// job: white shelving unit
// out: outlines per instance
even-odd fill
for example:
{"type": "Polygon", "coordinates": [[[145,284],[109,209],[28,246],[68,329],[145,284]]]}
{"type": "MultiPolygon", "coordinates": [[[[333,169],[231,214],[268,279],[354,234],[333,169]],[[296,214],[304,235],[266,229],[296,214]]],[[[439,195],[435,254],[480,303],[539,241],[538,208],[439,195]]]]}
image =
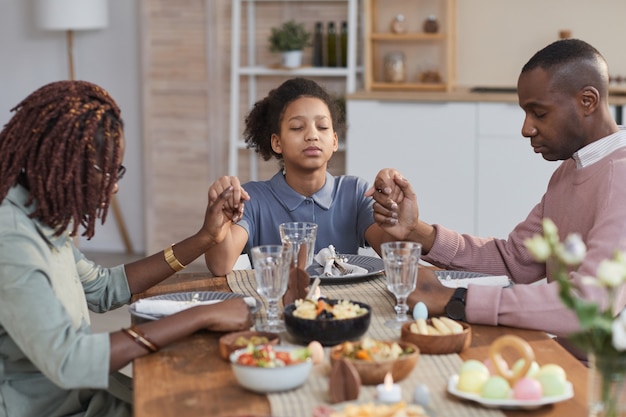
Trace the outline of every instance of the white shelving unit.
{"type": "MultiPolygon", "coordinates": [[[[248,110],[259,99],[256,95],[258,78],[266,76],[278,76],[288,78],[300,76],[305,77],[326,77],[345,78],[345,93],[349,94],[355,91],[357,87],[357,75],[363,71],[362,67],[357,67],[358,23],[358,14],[359,0],[233,0],[232,5],[231,67],[230,91],[231,95],[229,129],[229,175],[238,175],[239,169],[238,165],[239,151],[246,148],[240,127],[243,115],[240,114],[241,82],[247,82],[248,100],[248,110]],[[348,34],[347,45],[347,67],[304,67],[292,70],[265,66],[257,62],[257,52],[258,48],[256,34],[256,3],[271,3],[286,3],[287,4],[320,3],[321,7],[325,3],[346,3],[347,9],[348,34]],[[246,63],[242,65],[240,50],[242,42],[242,20],[245,20],[247,37],[246,42],[246,63]],[[245,19],[242,19],[242,10],[245,6],[245,19]]],[[[258,168],[257,157],[254,151],[250,150],[249,154],[250,174],[251,180],[256,180],[258,168]]]]}

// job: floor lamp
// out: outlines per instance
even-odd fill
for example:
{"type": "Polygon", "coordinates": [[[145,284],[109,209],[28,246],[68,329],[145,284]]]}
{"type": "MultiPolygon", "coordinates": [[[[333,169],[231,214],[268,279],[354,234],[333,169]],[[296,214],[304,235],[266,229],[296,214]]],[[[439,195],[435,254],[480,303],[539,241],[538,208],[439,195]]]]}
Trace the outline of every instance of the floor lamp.
{"type": "MultiPolygon", "coordinates": [[[[35,7],[37,25],[43,30],[66,31],[68,70],[70,80],[75,80],[74,55],[74,31],[104,29],[108,24],[108,9],[107,0],[36,0],[35,7]]],[[[133,249],[116,195],[113,195],[111,205],[115,219],[127,253],[133,253],[133,249]]]]}

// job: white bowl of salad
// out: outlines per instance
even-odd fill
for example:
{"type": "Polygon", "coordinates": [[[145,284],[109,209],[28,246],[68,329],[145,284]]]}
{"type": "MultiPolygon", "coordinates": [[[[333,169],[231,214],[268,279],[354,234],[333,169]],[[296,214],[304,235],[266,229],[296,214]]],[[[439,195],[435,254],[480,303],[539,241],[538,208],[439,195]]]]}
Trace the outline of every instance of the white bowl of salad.
{"type": "Polygon", "coordinates": [[[230,355],[230,361],[237,381],[245,388],[254,392],[263,393],[285,391],[296,388],[304,384],[311,371],[313,363],[310,349],[306,347],[263,345],[254,346],[250,344],[245,348],[237,350],[230,355]]]}

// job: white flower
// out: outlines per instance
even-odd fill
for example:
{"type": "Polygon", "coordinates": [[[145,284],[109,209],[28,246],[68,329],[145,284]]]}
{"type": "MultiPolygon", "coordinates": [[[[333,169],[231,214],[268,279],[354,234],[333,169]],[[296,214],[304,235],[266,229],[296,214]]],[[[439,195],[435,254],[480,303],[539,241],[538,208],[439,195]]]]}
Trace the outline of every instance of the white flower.
{"type": "Polygon", "coordinates": [[[626,278],[626,264],[613,260],[603,260],[598,267],[597,272],[597,277],[600,282],[605,286],[610,288],[614,288],[622,284],[626,278]]]}
{"type": "Polygon", "coordinates": [[[551,254],[551,248],[549,244],[542,236],[537,234],[530,238],[525,241],[525,245],[529,252],[530,252],[534,259],[540,262],[544,262],[548,259],[551,254]]]}
{"type": "Polygon", "coordinates": [[[557,247],[557,256],[567,265],[577,265],[583,262],[586,255],[586,246],[581,237],[580,234],[574,233],[567,236],[566,240],[562,244],[557,247]]]}
{"type": "Polygon", "coordinates": [[[542,222],[543,231],[545,238],[550,244],[555,245],[559,242],[558,230],[556,226],[552,220],[545,217],[542,222]]]}
{"type": "Polygon", "coordinates": [[[612,343],[616,350],[621,351],[626,350],[626,308],[620,314],[612,323],[612,343]]]}

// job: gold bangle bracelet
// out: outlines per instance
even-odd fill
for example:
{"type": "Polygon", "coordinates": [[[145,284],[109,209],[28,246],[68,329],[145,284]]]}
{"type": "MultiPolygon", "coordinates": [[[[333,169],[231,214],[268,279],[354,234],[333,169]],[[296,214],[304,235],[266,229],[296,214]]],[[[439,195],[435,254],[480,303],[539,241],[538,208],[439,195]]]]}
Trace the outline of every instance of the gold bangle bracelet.
{"type": "Polygon", "coordinates": [[[134,324],[129,328],[123,328],[122,331],[132,338],[135,342],[151,352],[156,352],[160,349],[154,342],[150,341],[144,333],[138,328],[134,324]]]}
{"type": "Polygon", "coordinates": [[[173,246],[175,245],[170,245],[169,247],[164,250],[164,258],[165,260],[172,269],[176,272],[177,272],[187,267],[184,265],[178,260],[173,251],[173,246]]]}

